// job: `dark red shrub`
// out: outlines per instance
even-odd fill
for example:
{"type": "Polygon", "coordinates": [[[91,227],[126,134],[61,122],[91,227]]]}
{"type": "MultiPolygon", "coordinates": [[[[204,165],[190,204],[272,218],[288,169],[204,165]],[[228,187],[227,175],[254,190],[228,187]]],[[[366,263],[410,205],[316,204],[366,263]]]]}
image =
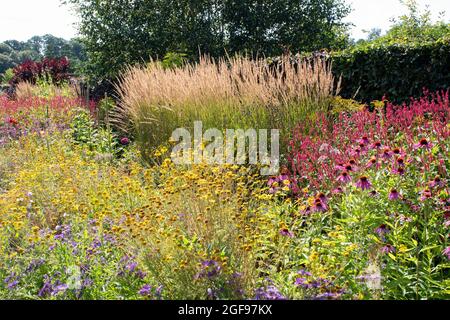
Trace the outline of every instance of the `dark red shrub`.
{"type": "Polygon", "coordinates": [[[40,62],[38,62],[27,60],[14,68],[14,76],[10,83],[14,86],[21,82],[28,82],[36,85],[37,79],[43,79],[56,85],[58,85],[64,82],[69,80],[69,69],[70,65],[69,60],[65,57],[56,59],[45,58],[40,62]]]}

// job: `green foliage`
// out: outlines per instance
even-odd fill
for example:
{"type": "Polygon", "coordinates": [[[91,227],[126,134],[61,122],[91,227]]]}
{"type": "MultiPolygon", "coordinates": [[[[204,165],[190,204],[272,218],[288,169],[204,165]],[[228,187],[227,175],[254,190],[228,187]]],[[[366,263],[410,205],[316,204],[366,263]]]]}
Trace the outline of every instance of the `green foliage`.
{"type": "Polygon", "coordinates": [[[105,160],[111,160],[123,153],[124,149],[119,143],[117,138],[109,127],[104,128],[102,127],[98,127],[90,114],[88,110],[80,109],[74,117],[70,125],[71,129],[71,136],[74,142],[88,147],[90,151],[96,152],[105,160]]]}
{"type": "Polygon", "coordinates": [[[399,17],[394,19],[394,23],[391,28],[383,37],[380,29],[373,29],[369,34],[367,40],[359,41],[358,46],[375,45],[411,44],[413,43],[418,44],[425,42],[433,42],[445,39],[450,39],[450,24],[442,20],[433,23],[430,10],[426,9],[425,11],[421,12],[416,0],[409,0],[405,1],[400,1],[406,6],[408,13],[399,17]]]}
{"type": "Polygon", "coordinates": [[[12,68],[10,68],[6,70],[1,79],[3,84],[8,84],[13,77],[14,77],[14,73],[12,68]]]}
{"type": "Polygon", "coordinates": [[[35,36],[24,42],[14,40],[10,40],[0,43],[0,74],[9,68],[11,68],[27,60],[38,61],[45,57],[50,58],[54,58],[67,57],[70,61],[72,71],[78,74],[81,74],[83,68],[83,64],[86,59],[86,55],[84,47],[80,40],[75,38],[76,39],[67,40],[48,34],[43,36],[35,36]]]}
{"type": "Polygon", "coordinates": [[[348,6],[341,0],[307,0],[303,1],[291,0],[253,0],[237,1],[233,0],[221,1],[214,0],[152,1],[130,1],[114,0],[108,1],[86,0],[66,0],[62,3],[74,5],[81,18],[80,30],[89,55],[88,74],[97,79],[114,79],[126,65],[140,63],[151,58],[163,57],[167,52],[185,52],[190,57],[198,57],[199,52],[217,57],[238,52],[247,52],[269,56],[279,54],[285,51],[315,50],[325,47],[333,49],[342,48],[349,41],[346,32],[347,25],[341,21],[349,12],[348,6]]]}
{"type": "Polygon", "coordinates": [[[168,52],[164,57],[162,64],[165,69],[169,69],[182,67],[186,62],[187,60],[187,54],[174,52],[168,52]]]}
{"type": "Polygon", "coordinates": [[[418,97],[422,95],[424,87],[432,91],[450,88],[450,40],[441,40],[436,42],[415,44],[394,44],[390,45],[380,44],[367,45],[339,52],[332,54],[333,70],[336,75],[342,75],[342,96],[368,102],[374,99],[381,99],[385,94],[390,101],[401,102],[406,101],[411,97],[418,97]]]}

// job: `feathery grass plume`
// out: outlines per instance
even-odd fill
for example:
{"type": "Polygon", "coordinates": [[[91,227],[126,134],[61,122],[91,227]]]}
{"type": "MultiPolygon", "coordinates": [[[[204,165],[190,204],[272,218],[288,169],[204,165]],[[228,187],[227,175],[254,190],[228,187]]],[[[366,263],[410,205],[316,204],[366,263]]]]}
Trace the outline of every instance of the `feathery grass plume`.
{"type": "Polygon", "coordinates": [[[142,150],[144,157],[154,148],[168,140],[174,130],[179,127],[192,128],[194,121],[202,121],[204,128],[233,129],[282,129],[282,139],[286,139],[292,129],[299,121],[318,112],[328,111],[332,97],[338,92],[339,88],[331,71],[331,65],[323,60],[303,61],[294,65],[288,58],[284,59],[276,66],[270,66],[265,59],[252,60],[241,56],[214,60],[207,56],[202,56],[198,63],[187,64],[180,68],[172,69],[165,68],[159,63],[152,61],[146,66],[130,67],[124,73],[117,87],[122,103],[113,111],[112,119],[121,128],[134,135],[142,150]]]}

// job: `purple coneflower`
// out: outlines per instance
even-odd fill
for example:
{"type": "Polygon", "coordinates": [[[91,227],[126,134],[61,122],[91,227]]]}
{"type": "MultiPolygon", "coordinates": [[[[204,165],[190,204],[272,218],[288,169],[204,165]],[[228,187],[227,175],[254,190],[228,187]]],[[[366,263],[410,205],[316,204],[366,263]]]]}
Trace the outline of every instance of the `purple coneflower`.
{"type": "Polygon", "coordinates": [[[316,199],[313,207],[313,211],[316,212],[325,212],[327,211],[327,207],[320,199],[316,199]]]}
{"type": "Polygon", "coordinates": [[[333,190],[332,191],[333,194],[338,194],[343,193],[343,189],[340,187],[338,187],[333,190]]]}
{"type": "Polygon", "coordinates": [[[376,233],[380,236],[382,236],[389,232],[389,231],[388,227],[384,224],[381,225],[375,229],[375,233],[376,233]]]}
{"type": "Polygon", "coordinates": [[[385,246],[381,248],[381,252],[386,254],[389,253],[395,253],[395,249],[392,245],[388,244],[386,245],[385,246]]]}
{"type": "Polygon", "coordinates": [[[401,176],[404,175],[405,171],[406,170],[402,167],[397,167],[399,168],[394,168],[392,171],[393,174],[396,174],[401,176]]]}
{"type": "Polygon", "coordinates": [[[284,228],[285,229],[281,229],[279,233],[281,233],[279,234],[286,237],[293,238],[294,236],[294,234],[290,231],[288,229],[284,228]]]}
{"type": "Polygon", "coordinates": [[[306,216],[310,215],[312,211],[310,206],[308,206],[303,210],[302,209],[301,214],[306,216]]]}
{"type": "Polygon", "coordinates": [[[432,188],[438,187],[442,187],[444,184],[439,176],[436,176],[433,180],[429,182],[429,187],[432,188]]]}
{"type": "Polygon", "coordinates": [[[380,141],[376,141],[376,142],[372,144],[372,148],[374,149],[378,149],[377,150],[381,149],[382,145],[382,143],[380,141]]]}
{"type": "Polygon", "coordinates": [[[342,183],[346,184],[350,182],[351,182],[351,178],[347,171],[343,171],[339,176],[337,180],[342,183]]]}
{"type": "Polygon", "coordinates": [[[400,194],[396,189],[392,189],[389,195],[389,200],[393,200],[391,201],[398,200],[400,198],[400,194]]]}
{"type": "Polygon", "coordinates": [[[432,145],[426,138],[422,138],[418,143],[413,146],[415,150],[419,149],[423,149],[430,150],[432,146],[432,145]]]}
{"type": "Polygon", "coordinates": [[[376,164],[377,162],[377,158],[375,157],[371,157],[369,161],[367,163],[366,167],[369,168],[376,164]]]}
{"type": "Polygon", "coordinates": [[[432,194],[430,190],[427,189],[421,192],[420,202],[421,200],[422,202],[431,198],[432,196],[432,194]]]}
{"type": "Polygon", "coordinates": [[[443,254],[444,255],[450,260],[450,247],[446,247],[448,248],[444,249],[443,254]]]}
{"type": "Polygon", "coordinates": [[[363,190],[368,190],[372,188],[372,185],[369,180],[367,176],[361,176],[356,184],[357,187],[362,189],[363,190]]]}
{"type": "Polygon", "coordinates": [[[381,156],[384,160],[388,160],[392,158],[392,152],[387,146],[386,149],[385,147],[381,156]]]}

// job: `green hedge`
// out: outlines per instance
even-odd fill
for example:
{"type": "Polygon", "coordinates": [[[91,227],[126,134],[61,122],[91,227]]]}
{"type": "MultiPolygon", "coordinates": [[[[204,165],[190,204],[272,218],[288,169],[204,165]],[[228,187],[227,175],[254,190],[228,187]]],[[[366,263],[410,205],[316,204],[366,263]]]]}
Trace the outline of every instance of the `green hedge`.
{"type": "Polygon", "coordinates": [[[335,74],[342,77],[342,88],[341,95],[346,98],[354,98],[364,102],[379,99],[386,95],[389,100],[396,102],[406,101],[411,97],[421,97],[424,88],[433,91],[450,88],[450,40],[442,40],[437,42],[431,43],[404,45],[369,45],[331,54],[335,74]]]}

